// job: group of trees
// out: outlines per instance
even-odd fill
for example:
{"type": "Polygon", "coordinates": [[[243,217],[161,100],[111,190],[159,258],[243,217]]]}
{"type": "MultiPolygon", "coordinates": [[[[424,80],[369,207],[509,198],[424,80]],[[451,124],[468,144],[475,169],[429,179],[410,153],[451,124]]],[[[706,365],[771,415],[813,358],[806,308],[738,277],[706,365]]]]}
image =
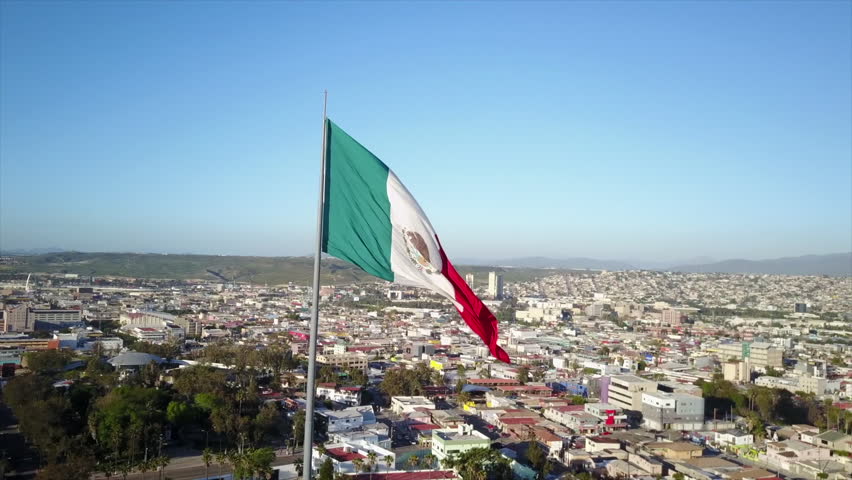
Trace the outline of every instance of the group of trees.
{"type": "Polygon", "coordinates": [[[442,467],[455,469],[459,474],[463,480],[511,480],[513,476],[510,462],[496,450],[488,448],[477,448],[465,451],[455,456],[449,457],[442,461],[442,467]]]}
{"type": "Polygon", "coordinates": [[[696,384],[701,387],[705,403],[706,415],[713,417],[722,416],[730,412],[746,418],[751,431],[755,436],[765,437],[765,426],[772,424],[810,424],[822,428],[829,428],[852,433],[852,413],[833,406],[830,401],[821,401],[813,394],[802,392],[792,393],[786,390],[752,386],[745,390],[741,390],[731,382],[723,380],[718,374],[709,382],[699,380],[696,384]]]}
{"type": "MultiPolygon", "coordinates": [[[[3,399],[18,419],[22,434],[38,450],[42,468],[37,479],[86,478],[96,470],[108,475],[120,474],[125,476],[132,471],[163,470],[168,463],[162,447],[171,440],[194,445],[204,438],[205,444],[212,434],[224,462],[233,466],[236,478],[267,475],[275,453],[263,446],[269,437],[300,433],[274,403],[265,404],[259,394],[260,382],[275,379],[270,373],[287,368],[284,352],[258,350],[254,354],[247,347],[214,347],[210,355],[235,354],[227,360],[235,367],[227,372],[202,365],[167,372],[174,378],[171,385],[161,382],[164,369],[153,362],[134,373],[120,375],[97,354],[82,358],[84,367],[66,371],[66,366],[75,359],[70,352],[52,351],[29,353],[24,357],[31,373],[16,376],[9,381],[3,391],[3,399]]],[[[168,358],[179,354],[169,345],[153,346],[139,341],[136,349],[168,358]]]]}
{"type": "Polygon", "coordinates": [[[433,385],[441,385],[443,376],[440,373],[429,368],[427,364],[423,363],[419,363],[413,369],[397,368],[386,371],[384,378],[379,387],[382,392],[389,396],[401,396],[422,395],[425,391],[425,387],[433,385]]]}

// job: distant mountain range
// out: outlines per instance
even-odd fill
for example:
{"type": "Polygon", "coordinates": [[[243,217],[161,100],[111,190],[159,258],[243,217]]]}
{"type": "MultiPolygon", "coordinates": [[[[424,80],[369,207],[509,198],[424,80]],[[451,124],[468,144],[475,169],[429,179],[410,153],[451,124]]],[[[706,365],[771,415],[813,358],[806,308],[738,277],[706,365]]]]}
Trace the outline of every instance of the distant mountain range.
{"type": "Polygon", "coordinates": [[[795,257],[788,257],[764,260],[731,259],[707,264],[674,266],[666,270],[683,272],[714,273],[747,273],[770,274],[807,275],[852,276],[852,252],[822,255],[810,255],[795,257]]]}
{"type": "MultiPolygon", "coordinates": [[[[306,284],[311,279],[313,259],[309,256],[293,257],[261,257],[139,253],[87,253],[66,251],[35,254],[18,253],[14,262],[6,265],[0,264],[0,273],[20,273],[41,272],[104,276],[109,275],[145,278],[202,279],[218,279],[224,281],[251,281],[257,283],[297,282],[306,284]]],[[[638,269],[685,272],[852,276],[852,252],[826,255],[812,255],[764,260],[747,260],[735,259],[707,263],[687,264],[665,267],[639,262],[601,260],[582,257],[571,258],[525,257],[500,260],[476,260],[460,258],[457,262],[461,273],[496,270],[504,273],[511,282],[545,275],[544,269],[575,270],[633,270],[638,269]]],[[[374,278],[344,261],[323,257],[323,283],[351,283],[374,278]]]]}
{"type": "Polygon", "coordinates": [[[667,267],[663,266],[659,263],[653,264],[642,262],[634,262],[603,260],[582,257],[570,258],[527,257],[499,260],[477,260],[465,259],[464,263],[472,265],[493,265],[507,267],[550,269],[628,270],[641,269],[679,272],[781,274],[792,275],[813,275],[852,276],[852,252],[846,253],[819,255],[811,255],[762,260],[733,259],[715,262],[701,263],[688,263],[667,267]]]}
{"type": "Polygon", "coordinates": [[[581,257],[572,257],[559,259],[546,257],[537,256],[535,257],[525,257],[497,260],[488,260],[460,259],[458,263],[462,264],[488,266],[489,265],[506,267],[527,268],[556,269],[577,269],[600,270],[630,270],[638,268],[629,263],[621,261],[615,261],[603,260],[581,257]]]}

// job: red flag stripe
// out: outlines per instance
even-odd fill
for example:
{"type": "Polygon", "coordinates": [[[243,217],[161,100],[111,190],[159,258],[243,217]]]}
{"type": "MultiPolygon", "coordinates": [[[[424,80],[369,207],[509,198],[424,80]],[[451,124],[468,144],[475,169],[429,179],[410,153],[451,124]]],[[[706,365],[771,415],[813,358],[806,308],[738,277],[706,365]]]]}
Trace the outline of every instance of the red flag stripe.
{"type": "Polygon", "coordinates": [[[456,301],[464,308],[458,311],[467,324],[485,343],[494,357],[506,363],[511,363],[510,356],[497,344],[498,336],[498,323],[496,318],[477,296],[458,273],[447,257],[439,239],[436,234],[436,239],[443,265],[442,274],[447,278],[454,288],[456,301]]]}

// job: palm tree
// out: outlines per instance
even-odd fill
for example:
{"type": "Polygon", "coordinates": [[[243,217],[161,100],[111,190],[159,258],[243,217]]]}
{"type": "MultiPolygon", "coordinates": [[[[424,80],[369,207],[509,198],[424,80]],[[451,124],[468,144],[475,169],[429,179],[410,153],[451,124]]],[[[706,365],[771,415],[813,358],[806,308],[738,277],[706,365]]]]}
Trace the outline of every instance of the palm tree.
{"type": "Polygon", "coordinates": [[[203,461],[205,465],[205,480],[209,480],[209,467],[212,462],[213,458],[213,453],[209,448],[205,448],[202,453],[203,461]]]}
{"type": "Polygon", "coordinates": [[[297,472],[297,475],[300,479],[303,475],[304,471],[304,465],[303,460],[301,456],[296,459],[294,463],[296,472],[297,472]]]}
{"type": "Polygon", "coordinates": [[[386,472],[390,470],[394,463],[394,457],[389,455],[384,457],[384,461],[387,467],[387,468],[386,472]]]}
{"type": "Polygon", "coordinates": [[[219,477],[222,473],[222,467],[229,462],[229,454],[227,450],[216,452],[215,456],[216,460],[219,465],[219,477]]]}
{"type": "Polygon", "coordinates": [[[414,469],[419,463],[420,459],[417,455],[412,455],[407,461],[407,465],[411,468],[409,469],[414,469]]]}
{"type": "Polygon", "coordinates": [[[423,466],[428,469],[432,469],[434,465],[436,458],[437,457],[430,453],[426,454],[423,458],[423,466]]]}
{"type": "Polygon", "coordinates": [[[372,480],[372,474],[375,467],[377,463],[377,455],[374,451],[370,451],[367,455],[367,464],[369,468],[370,478],[370,480],[372,480]]]}
{"type": "Polygon", "coordinates": [[[364,467],[364,463],[362,459],[361,458],[357,458],[352,461],[355,468],[356,473],[360,473],[363,469],[364,467]]]}

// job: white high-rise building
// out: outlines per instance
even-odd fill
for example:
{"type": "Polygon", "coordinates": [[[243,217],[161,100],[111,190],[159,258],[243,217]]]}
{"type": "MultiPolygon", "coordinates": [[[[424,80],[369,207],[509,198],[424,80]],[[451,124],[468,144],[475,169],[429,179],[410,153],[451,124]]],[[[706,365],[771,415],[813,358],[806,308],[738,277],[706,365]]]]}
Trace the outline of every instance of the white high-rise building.
{"type": "Polygon", "coordinates": [[[475,278],[473,273],[469,273],[465,275],[465,281],[472,289],[474,286],[474,282],[475,278]]]}
{"type": "Polygon", "coordinates": [[[493,272],[489,272],[488,281],[488,295],[495,299],[503,299],[503,275],[499,275],[495,272],[491,271],[493,272]]]}

